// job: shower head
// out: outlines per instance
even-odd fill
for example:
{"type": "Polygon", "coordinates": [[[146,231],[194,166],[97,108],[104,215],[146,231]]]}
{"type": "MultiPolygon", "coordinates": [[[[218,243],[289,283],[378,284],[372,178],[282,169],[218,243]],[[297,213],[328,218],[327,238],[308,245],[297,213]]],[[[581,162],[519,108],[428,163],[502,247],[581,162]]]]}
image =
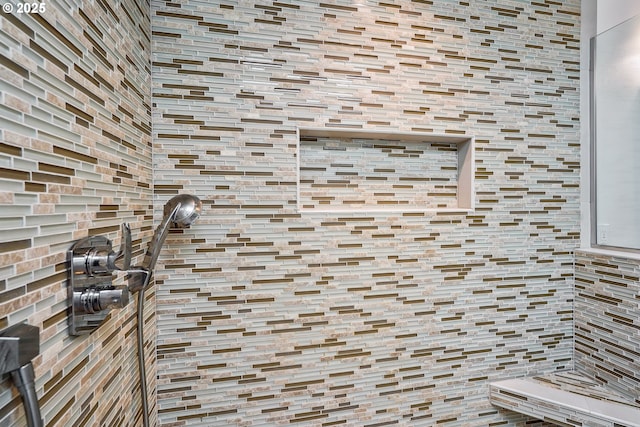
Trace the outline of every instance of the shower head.
{"type": "Polygon", "coordinates": [[[179,228],[184,228],[190,226],[199,216],[201,212],[202,203],[198,197],[187,194],[181,194],[174,197],[167,202],[164,207],[164,217],[169,219],[173,226],[179,228]]]}
{"type": "Polygon", "coordinates": [[[146,272],[144,281],[139,274],[137,280],[130,281],[129,290],[133,293],[145,288],[148,283],[155,267],[160,252],[163,244],[167,236],[171,225],[178,228],[185,228],[190,226],[200,215],[202,208],[202,203],[198,197],[186,194],[183,194],[172,197],[164,206],[164,215],[162,221],[156,229],[146,252],[143,263],[138,273],[146,272]]]}

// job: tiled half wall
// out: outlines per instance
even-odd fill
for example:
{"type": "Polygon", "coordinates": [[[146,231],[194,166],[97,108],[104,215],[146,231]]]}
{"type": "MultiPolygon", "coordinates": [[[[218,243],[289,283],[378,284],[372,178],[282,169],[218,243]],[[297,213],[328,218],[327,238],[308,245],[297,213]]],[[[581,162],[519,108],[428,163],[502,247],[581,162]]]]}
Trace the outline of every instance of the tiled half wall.
{"type": "MultiPolygon", "coordinates": [[[[150,27],[149,4],[139,0],[43,1],[43,13],[19,13],[18,3],[9,0],[2,3],[13,6],[13,13],[0,13],[0,330],[23,321],[40,328],[41,354],[34,359],[37,392],[46,426],[139,426],[141,417],[135,346],[135,303],[113,313],[104,325],[90,336],[69,337],[67,326],[66,254],[74,241],[89,235],[107,235],[118,247],[120,222],[129,221],[133,232],[134,262],[138,261],[150,237],[153,219],[151,146],[150,27]]],[[[26,426],[20,395],[5,377],[0,384],[0,426],[26,426]]],[[[155,381],[155,296],[152,290],[148,293],[146,343],[151,386],[155,381]]],[[[114,283],[123,285],[123,274],[114,283]]],[[[156,395],[152,392],[152,409],[156,395]]]]}
{"type": "Polygon", "coordinates": [[[525,425],[522,417],[490,406],[487,383],[500,378],[524,376],[572,368],[573,252],[579,240],[579,61],[580,1],[462,1],[187,1],[174,2],[154,0],[152,4],[154,162],[156,191],[165,198],[178,191],[198,194],[204,201],[205,215],[162,256],[163,271],[158,272],[158,405],[160,426],[354,425],[469,426],[525,425]],[[475,137],[475,210],[447,212],[300,212],[297,207],[297,135],[300,128],[362,129],[471,136],[475,137]]]}

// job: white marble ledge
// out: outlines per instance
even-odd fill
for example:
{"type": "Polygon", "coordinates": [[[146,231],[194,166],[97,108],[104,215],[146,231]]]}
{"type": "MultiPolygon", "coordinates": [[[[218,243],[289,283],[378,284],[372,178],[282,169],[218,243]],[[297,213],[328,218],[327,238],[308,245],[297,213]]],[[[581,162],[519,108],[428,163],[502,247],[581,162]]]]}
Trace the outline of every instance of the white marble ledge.
{"type": "Polygon", "coordinates": [[[588,396],[589,392],[587,387],[579,393],[563,390],[555,385],[545,383],[543,376],[536,379],[532,378],[512,379],[494,382],[490,384],[490,399],[494,405],[550,421],[554,420],[562,423],[581,422],[577,425],[640,427],[640,406],[634,402],[622,403],[624,399],[617,396],[610,400],[605,400],[588,396]]]}

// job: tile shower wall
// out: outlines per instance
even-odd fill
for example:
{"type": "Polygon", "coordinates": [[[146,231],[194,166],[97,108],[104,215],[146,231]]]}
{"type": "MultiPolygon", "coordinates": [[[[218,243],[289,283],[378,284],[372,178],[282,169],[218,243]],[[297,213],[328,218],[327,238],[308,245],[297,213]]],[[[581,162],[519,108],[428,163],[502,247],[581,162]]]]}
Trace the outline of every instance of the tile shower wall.
{"type": "Polygon", "coordinates": [[[640,261],[615,256],[601,255],[580,251],[576,253],[575,298],[575,335],[576,345],[575,360],[576,370],[602,382],[610,389],[640,403],[640,320],[637,315],[640,311],[640,261]]]}
{"type": "Polygon", "coordinates": [[[343,1],[153,1],[152,6],[154,162],[157,166],[156,190],[161,194],[194,193],[205,199],[205,214],[192,229],[172,238],[181,246],[164,253],[158,280],[158,405],[160,425],[241,426],[275,425],[440,426],[524,425],[524,419],[488,404],[488,381],[572,368],[572,317],[573,253],[579,239],[579,1],[343,1]],[[476,137],[476,209],[472,212],[298,212],[296,196],[297,129],[301,127],[421,132],[476,137]]]}
{"type": "MultiPolygon", "coordinates": [[[[106,1],[42,1],[43,13],[19,13],[18,2],[4,1],[13,6],[13,13],[1,13],[0,22],[0,329],[25,321],[40,328],[41,354],[34,359],[37,392],[46,426],[138,426],[141,418],[135,346],[135,304],[113,313],[103,327],[88,337],[70,337],[67,328],[66,253],[75,240],[86,236],[104,234],[120,245],[119,226],[124,220],[131,223],[134,242],[134,261],[139,260],[143,245],[149,240],[153,221],[151,144],[150,29],[149,3],[136,0],[106,1]]],[[[0,384],[0,426],[26,426],[20,397],[9,381],[5,377],[0,384]]],[[[152,308],[146,313],[148,361],[152,384],[155,371],[155,316],[152,308]]],[[[154,304],[155,294],[148,293],[149,307],[154,304]]],[[[116,285],[124,282],[121,274],[116,285]]]]}

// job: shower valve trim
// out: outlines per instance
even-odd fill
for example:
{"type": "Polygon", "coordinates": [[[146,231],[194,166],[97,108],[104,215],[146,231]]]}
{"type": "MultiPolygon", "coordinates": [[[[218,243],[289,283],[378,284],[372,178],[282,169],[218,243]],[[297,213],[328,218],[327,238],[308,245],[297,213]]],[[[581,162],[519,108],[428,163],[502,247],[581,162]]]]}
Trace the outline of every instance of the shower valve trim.
{"type": "Polygon", "coordinates": [[[126,307],[129,303],[129,295],[145,289],[149,284],[161,249],[171,227],[184,228],[190,226],[200,215],[202,204],[198,197],[186,194],[173,196],[165,205],[163,219],[156,229],[140,266],[131,267],[131,230],[127,223],[122,224],[122,243],[119,252],[113,250],[111,241],[104,236],[90,236],[76,242],[68,252],[69,266],[69,299],[71,306],[69,321],[71,335],[81,335],[90,333],[99,327],[111,310],[126,307]],[[114,286],[112,282],[116,271],[127,272],[128,286],[114,286]]]}
{"type": "Polygon", "coordinates": [[[68,290],[71,307],[71,314],[69,318],[70,334],[75,335],[89,334],[99,326],[111,310],[125,307],[129,302],[129,292],[126,286],[114,286],[112,282],[114,271],[129,269],[131,257],[131,232],[128,224],[124,223],[121,228],[122,234],[122,245],[118,252],[113,251],[111,241],[103,236],[91,236],[77,241],[68,252],[69,268],[68,290]]]}

